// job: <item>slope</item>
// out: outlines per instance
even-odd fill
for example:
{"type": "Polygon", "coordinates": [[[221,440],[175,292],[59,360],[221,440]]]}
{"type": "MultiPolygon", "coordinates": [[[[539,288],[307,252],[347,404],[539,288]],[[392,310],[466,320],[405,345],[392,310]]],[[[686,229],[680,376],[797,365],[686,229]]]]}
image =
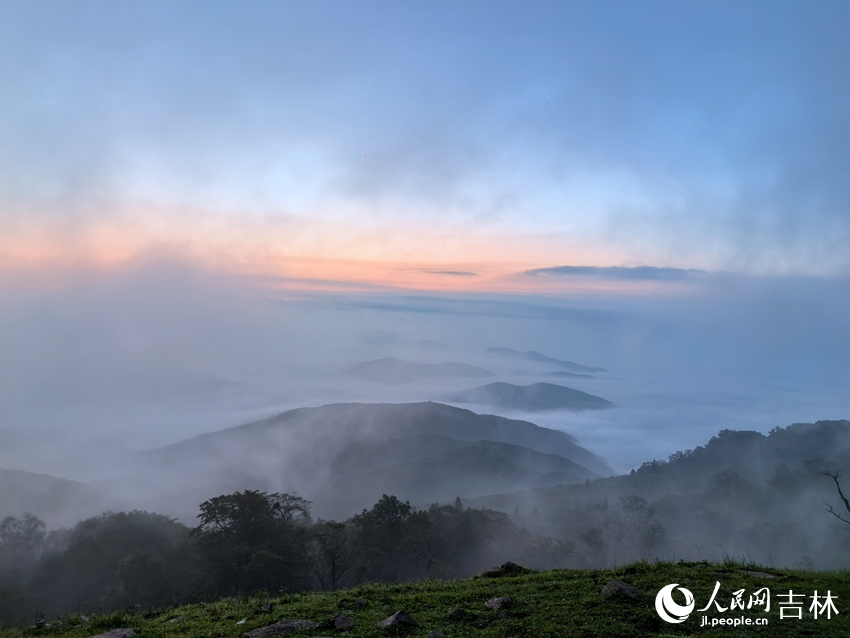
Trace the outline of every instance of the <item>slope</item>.
{"type": "Polygon", "coordinates": [[[408,404],[340,404],[292,410],[268,419],[216,432],[145,453],[140,470],[157,477],[164,486],[194,488],[193,498],[211,496],[245,488],[298,492],[322,505],[332,501],[331,510],[321,515],[347,516],[373,503],[384,492],[430,504],[447,494],[464,496],[467,488],[489,484],[497,486],[509,485],[507,467],[523,477],[515,485],[551,485],[557,472],[566,480],[577,480],[611,472],[602,460],[577,444],[571,436],[527,422],[486,415],[435,403],[408,404]],[[484,441],[502,444],[498,457],[472,466],[469,462],[474,453],[464,447],[484,441]],[[541,458],[544,454],[563,458],[555,466],[541,458]],[[534,469],[536,464],[551,469],[534,469]]]}

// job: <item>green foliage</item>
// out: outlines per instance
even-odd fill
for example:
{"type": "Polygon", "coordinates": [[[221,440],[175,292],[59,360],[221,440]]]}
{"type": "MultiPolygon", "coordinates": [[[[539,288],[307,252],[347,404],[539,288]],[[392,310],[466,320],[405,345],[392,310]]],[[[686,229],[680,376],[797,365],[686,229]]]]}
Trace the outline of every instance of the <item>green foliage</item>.
{"type": "Polygon", "coordinates": [[[308,570],[308,547],[310,540],[310,503],[295,495],[247,490],[213,498],[201,504],[200,524],[190,532],[206,560],[210,587],[222,593],[248,593],[257,589],[281,590],[297,590],[305,587],[308,570]]]}
{"type": "Polygon", "coordinates": [[[163,604],[173,599],[182,599],[195,588],[195,579],[198,567],[198,557],[189,541],[189,528],[171,518],[142,511],[133,511],[128,513],[108,513],[79,522],[69,534],[66,549],[45,556],[37,568],[32,581],[39,609],[56,612],[71,609],[97,610],[129,604],[146,606],[163,604]]]}

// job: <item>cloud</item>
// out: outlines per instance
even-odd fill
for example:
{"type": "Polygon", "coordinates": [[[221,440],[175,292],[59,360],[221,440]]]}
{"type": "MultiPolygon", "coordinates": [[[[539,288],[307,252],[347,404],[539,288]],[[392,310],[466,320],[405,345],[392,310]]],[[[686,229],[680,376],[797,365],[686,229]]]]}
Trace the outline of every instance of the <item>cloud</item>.
{"type": "Polygon", "coordinates": [[[850,268],[843,246],[848,243],[848,106],[848,8],[787,7],[782,13],[735,3],[652,4],[639,9],[626,2],[590,4],[551,3],[408,7],[381,2],[354,9],[341,2],[332,14],[308,6],[256,4],[244,11],[216,4],[200,20],[193,9],[160,2],[143,5],[91,2],[80,12],[23,4],[3,8],[0,31],[0,82],[14,99],[0,99],[0,224],[23,237],[52,224],[66,237],[113,225],[125,234],[175,232],[142,223],[156,208],[183,219],[185,235],[211,212],[224,214],[237,230],[250,215],[298,216],[316,237],[343,218],[388,232],[436,227],[460,236],[492,227],[523,241],[524,234],[551,234],[604,240],[629,252],[628,263],[677,263],[713,269],[755,269],[790,272],[850,268]]]}
{"type": "Polygon", "coordinates": [[[479,276],[477,273],[468,271],[437,270],[424,270],[423,272],[431,274],[466,277],[475,277],[479,276]]]}
{"type": "Polygon", "coordinates": [[[706,275],[704,270],[646,266],[632,267],[605,267],[583,266],[560,266],[527,270],[523,274],[532,276],[549,275],[576,277],[592,277],[604,279],[641,281],[675,281],[689,279],[706,275]]]}

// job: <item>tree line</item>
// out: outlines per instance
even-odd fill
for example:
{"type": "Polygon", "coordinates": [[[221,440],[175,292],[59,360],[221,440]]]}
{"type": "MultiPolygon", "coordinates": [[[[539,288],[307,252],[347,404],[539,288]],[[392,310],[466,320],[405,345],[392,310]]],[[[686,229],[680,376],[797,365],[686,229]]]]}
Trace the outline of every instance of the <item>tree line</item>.
{"type": "Polygon", "coordinates": [[[564,566],[574,553],[574,544],[529,532],[516,526],[508,515],[493,510],[464,508],[459,498],[454,505],[435,505],[421,510],[386,494],[372,508],[343,521],[311,519],[310,502],[296,495],[248,490],[210,499],[200,505],[199,523],[193,529],[170,517],[142,511],[110,512],[78,522],[74,527],[47,532],[45,524],[30,513],[0,521],[0,622],[13,624],[70,613],[91,613],[127,607],[146,608],[264,591],[271,593],[338,589],[366,581],[396,582],[409,580],[465,577],[509,560],[541,568],[564,566]]]}

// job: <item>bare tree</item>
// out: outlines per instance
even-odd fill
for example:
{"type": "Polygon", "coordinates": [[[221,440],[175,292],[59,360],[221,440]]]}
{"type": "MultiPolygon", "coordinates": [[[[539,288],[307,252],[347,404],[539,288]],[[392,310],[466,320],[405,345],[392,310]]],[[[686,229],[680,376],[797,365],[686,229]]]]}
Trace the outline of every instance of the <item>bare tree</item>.
{"type": "MultiPolygon", "coordinates": [[[[834,469],[819,471],[818,473],[824,476],[830,477],[834,482],[840,497],[849,515],[850,513],[850,501],[843,493],[839,480],[842,476],[840,470],[834,469]]],[[[843,522],[850,525],[850,519],[846,518],[837,512],[835,510],[832,505],[824,501],[823,502],[827,507],[827,511],[843,522]]]]}
{"type": "Polygon", "coordinates": [[[326,590],[338,590],[341,582],[347,575],[353,576],[355,582],[359,581],[365,568],[355,547],[354,535],[355,531],[352,527],[343,523],[332,521],[320,521],[314,526],[309,559],[309,564],[321,587],[326,590]]]}

